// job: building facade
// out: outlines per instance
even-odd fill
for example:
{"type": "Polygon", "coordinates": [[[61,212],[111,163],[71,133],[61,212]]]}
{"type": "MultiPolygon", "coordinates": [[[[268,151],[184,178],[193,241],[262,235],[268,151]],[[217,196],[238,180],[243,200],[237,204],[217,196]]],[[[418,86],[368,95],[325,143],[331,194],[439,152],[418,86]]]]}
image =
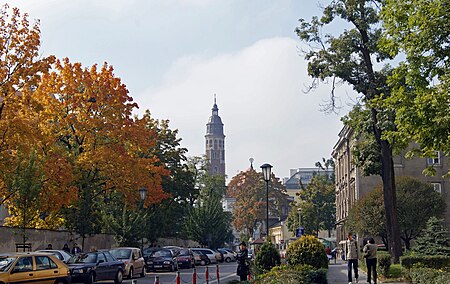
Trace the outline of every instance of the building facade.
{"type": "Polygon", "coordinates": [[[297,193],[299,193],[302,188],[307,186],[315,174],[316,175],[327,175],[330,177],[333,175],[334,171],[332,168],[328,169],[310,168],[299,168],[295,169],[290,169],[289,178],[285,178],[283,182],[286,188],[286,193],[296,201],[298,201],[297,193]]]}
{"type": "Polygon", "coordinates": [[[216,98],[214,98],[214,102],[211,115],[207,124],[205,139],[205,152],[209,165],[208,173],[212,175],[225,175],[225,137],[223,129],[224,125],[218,113],[218,108],[216,102],[216,98]]]}
{"type": "MultiPolygon", "coordinates": [[[[345,223],[348,217],[349,210],[359,199],[363,197],[376,186],[382,183],[380,176],[362,176],[359,169],[353,164],[352,150],[357,142],[354,138],[354,133],[349,127],[345,126],[339,134],[339,138],[333,149],[332,156],[335,162],[336,208],[336,230],[338,242],[347,239],[346,234],[345,223]]],[[[449,171],[449,158],[437,153],[437,158],[420,158],[406,159],[404,153],[393,157],[395,176],[411,176],[433,185],[434,189],[442,195],[447,205],[447,210],[445,214],[445,221],[446,225],[450,230],[450,180],[442,177],[449,171]],[[427,166],[432,166],[436,171],[435,176],[425,176],[422,172],[427,166]]]]}

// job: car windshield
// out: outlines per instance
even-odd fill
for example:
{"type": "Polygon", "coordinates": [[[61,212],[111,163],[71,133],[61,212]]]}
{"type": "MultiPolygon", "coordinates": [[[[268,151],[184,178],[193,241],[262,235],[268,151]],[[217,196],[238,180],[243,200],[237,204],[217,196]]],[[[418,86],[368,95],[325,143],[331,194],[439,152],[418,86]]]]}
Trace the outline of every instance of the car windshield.
{"type": "Polygon", "coordinates": [[[171,254],[169,250],[159,250],[154,252],[149,256],[154,257],[171,257],[171,254]]]}
{"type": "Polygon", "coordinates": [[[96,263],[97,261],[97,254],[95,253],[87,253],[85,254],[81,254],[76,257],[74,262],[79,263],[96,263]]]}
{"type": "Polygon", "coordinates": [[[4,272],[8,270],[11,266],[12,264],[16,259],[15,257],[1,256],[0,257],[0,272],[4,272]]]}
{"type": "Polygon", "coordinates": [[[111,255],[112,255],[117,259],[129,259],[131,255],[131,249],[114,249],[110,250],[111,255]]]}
{"type": "Polygon", "coordinates": [[[190,251],[188,250],[181,250],[178,255],[183,256],[189,256],[190,255],[190,251]]]}

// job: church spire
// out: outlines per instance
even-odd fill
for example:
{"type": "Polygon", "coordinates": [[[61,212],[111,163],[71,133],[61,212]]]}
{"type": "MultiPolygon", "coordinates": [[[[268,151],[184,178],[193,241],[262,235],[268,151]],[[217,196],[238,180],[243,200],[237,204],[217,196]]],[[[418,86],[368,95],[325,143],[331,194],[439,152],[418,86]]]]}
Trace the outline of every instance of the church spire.
{"type": "Polygon", "coordinates": [[[225,175],[225,148],[224,144],[225,136],[223,130],[224,125],[218,113],[218,109],[216,97],[216,94],[214,94],[214,102],[212,110],[212,114],[209,119],[207,126],[205,138],[206,142],[205,147],[205,151],[209,164],[209,173],[214,174],[225,175]]]}

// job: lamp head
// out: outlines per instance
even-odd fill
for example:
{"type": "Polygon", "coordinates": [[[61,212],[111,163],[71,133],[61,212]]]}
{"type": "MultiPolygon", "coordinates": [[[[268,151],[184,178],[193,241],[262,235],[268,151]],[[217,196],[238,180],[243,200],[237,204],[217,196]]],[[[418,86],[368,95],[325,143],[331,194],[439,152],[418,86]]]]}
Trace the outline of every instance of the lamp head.
{"type": "Polygon", "coordinates": [[[270,181],[271,177],[271,170],[272,166],[271,165],[266,163],[266,164],[261,165],[260,168],[261,168],[263,173],[264,179],[266,182],[270,181]]]}

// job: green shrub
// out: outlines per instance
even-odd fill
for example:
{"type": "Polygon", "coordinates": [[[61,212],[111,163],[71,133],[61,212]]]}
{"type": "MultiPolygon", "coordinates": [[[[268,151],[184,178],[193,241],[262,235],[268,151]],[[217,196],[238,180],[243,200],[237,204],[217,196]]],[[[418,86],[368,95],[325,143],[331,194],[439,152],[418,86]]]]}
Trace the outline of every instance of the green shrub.
{"type": "Polygon", "coordinates": [[[430,268],[420,267],[414,266],[411,270],[410,268],[408,275],[411,280],[411,283],[418,284],[440,284],[449,283],[450,276],[450,272],[448,271],[444,271],[430,268]]]}
{"type": "Polygon", "coordinates": [[[439,255],[429,256],[425,256],[412,255],[408,256],[403,256],[400,258],[401,264],[404,268],[409,269],[411,269],[414,265],[419,264],[420,264],[424,267],[437,269],[450,268],[450,256],[443,256],[439,255]]]}
{"type": "Polygon", "coordinates": [[[305,235],[288,246],[286,254],[286,260],[288,264],[293,266],[306,264],[318,269],[321,268],[328,268],[328,260],[325,252],[325,248],[318,238],[310,235],[305,235]]]}
{"type": "Polygon", "coordinates": [[[391,256],[388,254],[379,254],[377,258],[378,260],[378,265],[377,267],[378,273],[386,277],[389,275],[389,272],[391,264],[391,256]]]}
{"type": "Polygon", "coordinates": [[[278,251],[271,242],[268,242],[263,244],[258,252],[255,257],[254,266],[255,272],[257,275],[265,273],[271,270],[272,268],[281,264],[281,259],[280,255],[278,251]]]}
{"type": "Polygon", "coordinates": [[[323,268],[317,269],[309,265],[303,265],[293,266],[283,265],[275,267],[269,272],[263,275],[259,276],[256,282],[259,284],[327,284],[327,270],[323,268]]]}

